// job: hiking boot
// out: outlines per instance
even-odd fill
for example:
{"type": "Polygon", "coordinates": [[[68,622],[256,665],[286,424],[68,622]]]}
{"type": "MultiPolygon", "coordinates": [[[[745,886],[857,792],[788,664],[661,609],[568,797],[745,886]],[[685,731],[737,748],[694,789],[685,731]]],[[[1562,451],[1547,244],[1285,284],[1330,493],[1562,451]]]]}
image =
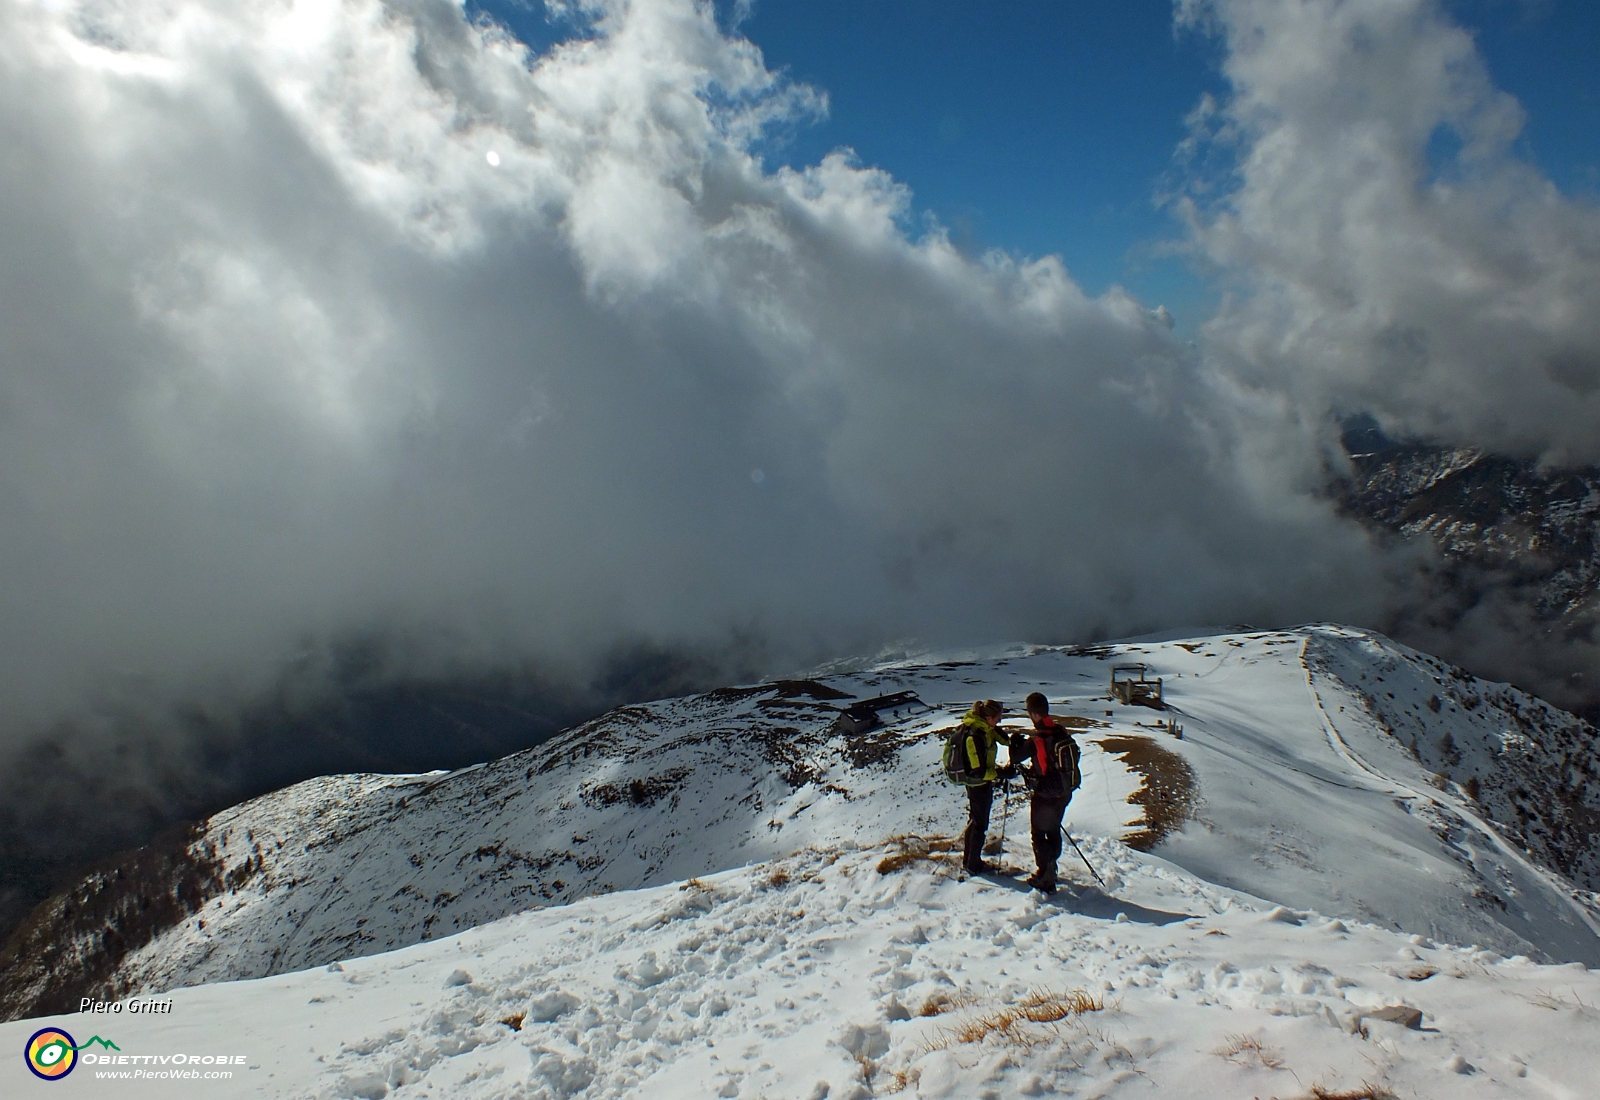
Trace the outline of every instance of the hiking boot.
{"type": "Polygon", "coordinates": [[[969,864],[964,864],[964,869],[968,875],[974,876],[992,874],[997,872],[997,867],[993,864],[981,861],[975,865],[969,864]]]}
{"type": "Polygon", "coordinates": [[[1054,877],[1047,877],[1036,872],[1025,880],[1027,885],[1045,894],[1053,894],[1057,889],[1057,883],[1054,877]]]}

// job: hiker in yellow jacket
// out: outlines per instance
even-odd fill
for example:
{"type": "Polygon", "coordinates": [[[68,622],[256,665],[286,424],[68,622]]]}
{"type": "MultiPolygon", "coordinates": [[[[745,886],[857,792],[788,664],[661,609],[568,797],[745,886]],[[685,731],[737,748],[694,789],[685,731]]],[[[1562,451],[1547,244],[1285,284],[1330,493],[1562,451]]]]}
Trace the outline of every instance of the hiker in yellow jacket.
{"type": "Polygon", "coordinates": [[[962,720],[964,736],[961,741],[972,780],[966,783],[969,802],[969,818],[964,840],[963,867],[970,874],[983,874],[994,869],[983,862],[982,853],[991,813],[994,780],[1015,775],[1015,767],[1000,768],[997,763],[997,749],[1000,744],[1011,745],[1010,737],[998,729],[1005,710],[1003,704],[993,699],[976,702],[962,720]]]}

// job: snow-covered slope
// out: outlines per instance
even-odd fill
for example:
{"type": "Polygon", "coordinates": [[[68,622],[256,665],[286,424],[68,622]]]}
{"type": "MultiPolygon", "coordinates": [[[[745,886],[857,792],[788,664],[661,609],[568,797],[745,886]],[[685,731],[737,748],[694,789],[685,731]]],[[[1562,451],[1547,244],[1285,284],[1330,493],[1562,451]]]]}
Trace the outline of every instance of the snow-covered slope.
{"type": "Polygon", "coordinates": [[[42,1026],[62,1027],[86,1051],[71,1075],[48,1086],[30,1079],[19,1058],[0,1059],[0,1092],[7,1096],[169,1096],[488,1100],[791,1098],[1079,1096],[1540,1098],[1593,1096],[1600,975],[1575,964],[1550,967],[1255,901],[1201,881],[1169,862],[1102,838],[1085,842],[1111,893],[1087,886],[1047,902],[1011,883],[958,879],[938,860],[883,866],[902,846],[812,845],[781,859],[687,882],[533,910],[442,941],[275,978],[178,990],[167,1015],[76,1015],[0,1025],[0,1048],[16,1051],[42,1026]],[[194,1056],[243,1060],[239,1065],[188,1064],[194,1056]],[[162,1078],[172,1071],[196,1073],[192,1082],[162,1078]]]}
{"type": "MultiPolygon", "coordinates": [[[[314,780],[217,815],[184,844],[196,871],[179,921],[143,942],[105,930],[145,910],[165,885],[98,875],[39,914],[7,975],[6,1006],[31,1013],[73,1004],[81,993],[111,995],[283,973],[432,940],[530,908],[677,881],[838,843],[875,845],[895,835],[956,833],[963,821],[962,795],[937,776],[938,733],[976,698],[994,696],[1018,705],[1028,691],[1045,691],[1058,713],[1079,718],[1087,779],[1068,813],[1075,835],[1140,843],[1213,884],[1291,907],[1541,959],[1598,964],[1595,747],[1587,726],[1505,686],[1484,684],[1380,637],[1335,626],[1087,648],[1026,648],[939,663],[902,663],[850,675],[740,689],[619,710],[524,753],[449,775],[314,780]],[[914,689],[932,708],[855,738],[829,735],[841,699],[914,689]],[[1165,678],[1167,714],[1106,700],[1109,666],[1135,659],[1165,678]],[[1157,725],[1170,719],[1183,724],[1181,740],[1157,725]]],[[[1009,831],[1026,866],[1025,817],[1019,814],[1009,831]]]]}

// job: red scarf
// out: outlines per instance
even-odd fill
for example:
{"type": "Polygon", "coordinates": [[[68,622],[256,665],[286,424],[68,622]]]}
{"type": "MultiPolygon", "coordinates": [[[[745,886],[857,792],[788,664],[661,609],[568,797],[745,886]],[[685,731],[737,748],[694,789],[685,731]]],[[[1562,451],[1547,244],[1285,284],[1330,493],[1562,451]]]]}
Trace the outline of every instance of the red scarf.
{"type": "MultiPolygon", "coordinates": [[[[1043,732],[1036,730],[1032,733],[1032,738],[1041,776],[1048,774],[1049,770],[1043,732]]],[[[1061,729],[1052,716],[1046,715],[1043,720],[1050,731],[1057,731],[1061,729]]]]}

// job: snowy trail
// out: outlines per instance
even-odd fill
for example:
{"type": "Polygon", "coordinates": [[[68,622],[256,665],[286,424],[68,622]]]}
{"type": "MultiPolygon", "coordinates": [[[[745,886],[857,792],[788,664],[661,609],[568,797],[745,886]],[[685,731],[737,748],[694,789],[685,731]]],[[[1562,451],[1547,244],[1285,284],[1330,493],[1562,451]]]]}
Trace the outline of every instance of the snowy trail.
{"type": "MultiPolygon", "coordinates": [[[[1401,1095],[1477,1098],[1581,1096],[1600,1063],[1592,1043],[1600,975],[1577,967],[1543,967],[1246,899],[1106,839],[1089,839],[1090,856],[1111,874],[1117,897],[1089,888],[1048,900],[983,880],[961,881],[940,861],[921,861],[885,874],[877,866],[893,848],[827,847],[693,881],[528,912],[442,941],[305,972],[177,991],[169,1017],[64,1016],[52,1021],[80,1041],[99,1033],[129,1057],[152,1058],[183,1052],[247,1055],[247,1064],[226,1081],[117,1080],[117,1096],[168,1097],[181,1086],[215,1097],[495,1100],[675,1100],[713,1096],[746,1100],[1065,1095],[1133,1098],[1167,1090],[1194,1097],[1305,1096],[1313,1085],[1331,1091],[1375,1085],[1401,1095]],[[1421,1010],[1423,1030],[1360,1017],[1395,1004],[1421,1010]]],[[[57,1097],[100,1096],[113,1087],[97,1062],[50,1086],[57,1097]]],[[[0,1043],[19,1047],[39,1022],[0,1024],[0,1043]]],[[[25,1089],[16,1064],[0,1072],[0,1088],[25,1089]]]]}
{"type": "Polygon", "coordinates": [[[1320,718],[1330,746],[1358,774],[1383,793],[1397,793],[1424,802],[1444,806],[1477,831],[1506,860],[1520,869],[1527,879],[1537,884],[1557,906],[1566,908],[1600,939],[1600,922],[1587,908],[1572,897],[1570,890],[1511,846],[1493,827],[1484,821],[1462,801],[1435,790],[1420,790],[1384,773],[1361,758],[1340,734],[1328,713],[1316,688],[1311,668],[1306,660],[1308,637],[1300,642],[1299,659],[1305,674],[1305,682],[1320,718]]]}

